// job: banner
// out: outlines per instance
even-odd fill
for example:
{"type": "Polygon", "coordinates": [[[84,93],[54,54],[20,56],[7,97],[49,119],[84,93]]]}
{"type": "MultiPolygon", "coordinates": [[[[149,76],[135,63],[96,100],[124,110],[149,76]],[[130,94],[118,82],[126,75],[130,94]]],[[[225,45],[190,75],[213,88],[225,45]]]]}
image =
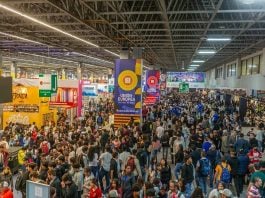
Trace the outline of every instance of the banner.
{"type": "Polygon", "coordinates": [[[189,88],[205,88],[205,73],[203,72],[167,72],[167,81],[166,86],[170,88],[171,87],[179,87],[179,85],[181,82],[185,82],[189,83],[189,88]]]}
{"type": "Polygon", "coordinates": [[[115,91],[114,95],[115,109],[115,114],[136,115],[141,115],[141,107],[142,93],[141,89],[142,71],[142,60],[140,59],[117,59],[115,62],[115,91]]]}
{"type": "Polygon", "coordinates": [[[51,94],[57,92],[58,84],[58,80],[57,75],[43,74],[39,74],[39,97],[51,97],[51,94]]]}
{"type": "Polygon", "coordinates": [[[158,102],[160,97],[160,82],[159,84],[160,76],[160,71],[158,70],[147,70],[146,73],[146,96],[144,102],[147,105],[152,105],[158,102]]]}
{"type": "Polygon", "coordinates": [[[179,84],[179,93],[189,93],[189,83],[183,82],[179,84]]]}

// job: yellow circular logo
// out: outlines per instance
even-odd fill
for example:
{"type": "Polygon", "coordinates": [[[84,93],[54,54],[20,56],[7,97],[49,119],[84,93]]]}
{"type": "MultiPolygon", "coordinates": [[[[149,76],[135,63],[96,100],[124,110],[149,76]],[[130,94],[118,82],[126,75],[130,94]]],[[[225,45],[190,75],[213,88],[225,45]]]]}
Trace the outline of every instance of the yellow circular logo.
{"type": "Polygon", "coordinates": [[[118,83],[121,89],[123,89],[125,91],[129,91],[133,90],[136,86],[138,82],[138,79],[136,75],[133,71],[128,70],[124,70],[126,71],[121,72],[118,77],[118,83]]]}

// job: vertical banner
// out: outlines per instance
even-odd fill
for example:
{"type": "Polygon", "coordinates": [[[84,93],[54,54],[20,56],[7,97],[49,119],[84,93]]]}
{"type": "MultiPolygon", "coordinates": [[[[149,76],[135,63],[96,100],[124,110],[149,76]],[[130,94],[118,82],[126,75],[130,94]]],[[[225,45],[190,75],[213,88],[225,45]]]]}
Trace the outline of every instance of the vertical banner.
{"type": "Polygon", "coordinates": [[[114,121],[115,127],[119,126],[122,124],[127,124],[133,116],[135,121],[140,121],[141,114],[142,100],[142,92],[141,88],[142,74],[142,59],[117,59],[115,62],[115,79],[114,86],[115,84],[114,94],[115,112],[114,121]]]}
{"type": "Polygon", "coordinates": [[[160,97],[160,82],[159,84],[160,78],[160,71],[158,70],[147,70],[146,73],[146,96],[144,102],[147,105],[152,105],[158,102],[160,97]]]}

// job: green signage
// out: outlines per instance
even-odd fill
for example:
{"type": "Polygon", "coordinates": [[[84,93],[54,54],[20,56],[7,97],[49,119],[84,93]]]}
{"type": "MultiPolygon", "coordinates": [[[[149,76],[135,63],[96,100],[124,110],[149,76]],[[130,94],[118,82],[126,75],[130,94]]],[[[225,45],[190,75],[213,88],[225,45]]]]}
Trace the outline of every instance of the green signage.
{"type": "Polygon", "coordinates": [[[39,90],[39,97],[51,97],[51,92],[52,94],[51,90],[39,90]]]}
{"type": "Polygon", "coordinates": [[[189,93],[189,84],[184,82],[183,82],[179,84],[179,93],[189,93]]]}
{"type": "Polygon", "coordinates": [[[57,75],[51,75],[51,93],[56,93],[58,88],[58,80],[57,75]]]}

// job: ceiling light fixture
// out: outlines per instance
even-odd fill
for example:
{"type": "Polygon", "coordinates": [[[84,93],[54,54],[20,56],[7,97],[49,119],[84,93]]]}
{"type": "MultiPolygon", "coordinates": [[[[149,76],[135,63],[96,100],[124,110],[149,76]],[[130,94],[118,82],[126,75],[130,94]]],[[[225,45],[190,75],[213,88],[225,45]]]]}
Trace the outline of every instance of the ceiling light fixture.
{"type": "MultiPolygon", "coordinates": [[[[22,37],[7,33],[1,32],[0,33],[2,35],[4,35],[9,37],[18,39],[23,40],[29,42],[38,44],[43,45],[49,46],[49,45],[35,41],[28,39],[22,37]]],[[[104,60],[105,59],[101,59],[94,57],[90,56],[78,53],[79,52],[73,52],[73,54],[77,54],[82,56],[86,56],[86,57],[98,60],[102,62],[107,62],[113,64],[112,62],[104,60]]]]}
{"type": "Polygon", "coordinates": [[[2,32],[0,32],[1,35],[8,36],[9,37],[18,39],[29,42],[42,45],[46,45],[39,42],[28,39],[18,36],[6,33],[2,32]]]}
{"type": "Polygon", "coordinates": [[[104,49],[104,51],[108,52],[109,53],[114,55],[115,56],[120,57],[120,55],[113,52],[109,50],[104,49]]]}
{"type": "Polygon", "coordinates": [[[191,62],[196,63],[204,63],[206,61],[202,60],[194,60],[191,62]]]}
{"type": "Polygon", "coordinates": [[[191,67],[199,67],[201,65],[193,64],[191,65],[189,66],[191,67]]]}
{"type": "Polygon", "coordinates": [[[92,46],[99,48],[99,46],[88,41],[78,37],[72,34],[66,32],[60,29],[43,22],[37,19],[22,13],[23,12],[20,12],[4,5],[0,3],[0,8],[2,8],[8,11],[18,15],[34,22],[39,24],[56,31],[61,33],[65,35],[80,41],[92,46]]]}
{"type": "Polygon", "coordinates": [[[207,38],[207,41],[231,41],[231,38],[207,38]]]}
{"type": "Polygon", "coordinates": [[[199,54],[215,54],[217,52],[213,51],[198,51],[199,54]]]}
{"type": "Polygon", "coordinates": [[[72,63],[79,63],[75,61],[61,59],[52,57],[46,56],[35,54],[27,53],[23,52],[19,52],[19,54],[23,54],[33,56],[45,58],[56,60],[67,62],[72,63]]]}

